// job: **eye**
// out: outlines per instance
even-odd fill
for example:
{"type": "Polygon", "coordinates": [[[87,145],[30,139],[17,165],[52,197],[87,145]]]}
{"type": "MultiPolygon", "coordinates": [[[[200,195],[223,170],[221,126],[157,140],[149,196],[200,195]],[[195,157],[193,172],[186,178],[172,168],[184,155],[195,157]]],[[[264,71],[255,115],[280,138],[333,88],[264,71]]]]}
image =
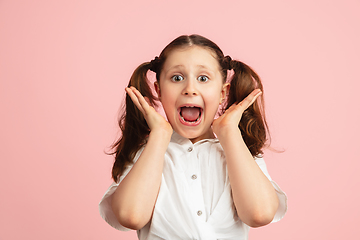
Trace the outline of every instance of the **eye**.
{"type": "Polygon", "coordinates": [[[180,75],[175,75],[171,78],[174,82],[178,82],[184,80],[184,78],[180,75]]]}
{"type": "Polygon", "coordinates": [[[207,82],[209,79],[207,76],[203,75],[202,75],[198,77],[198,81],[203,82],[207,82]]]}

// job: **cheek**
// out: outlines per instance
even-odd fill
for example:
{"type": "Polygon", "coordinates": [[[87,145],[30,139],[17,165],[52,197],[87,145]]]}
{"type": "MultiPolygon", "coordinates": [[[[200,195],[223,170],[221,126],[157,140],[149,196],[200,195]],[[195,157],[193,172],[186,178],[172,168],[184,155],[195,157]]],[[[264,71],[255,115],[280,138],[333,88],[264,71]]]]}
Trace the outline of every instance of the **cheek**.
{"type": "Polygon", "coordinates": [[[164,94],[164,91],[161,97],[161,102],[165,112],[167,115],[174,111],[175,107],[175,99],[173,95],[169,94],[164,94]]]}
{"type": "Polygon", "coordinates": [[[215,115],[219,107],[219,106],[221,95],[219,92],[215,92],[211,94],[206,94],[206,102],[205,102],[208,114],[215,115]]]}
{"type": "Polygon", "coordinates": [[[165,103],[169,102],[170,101],[174,101],[174,94],[170,93],[172,92],[168,90],[164,91],[162,91],[161,94],[161,101],[165,103]]]}
{"type": "Polygon", "coordinates": [[[220,88],[218,87],[214,88],[210,88],[205,90],[202,95],[206,99],[210,102],[210,101],[212,102],[216,102],[220,103],[218,102],[220,99],[222,94],[221,94],[222,92],[220,88]]]}

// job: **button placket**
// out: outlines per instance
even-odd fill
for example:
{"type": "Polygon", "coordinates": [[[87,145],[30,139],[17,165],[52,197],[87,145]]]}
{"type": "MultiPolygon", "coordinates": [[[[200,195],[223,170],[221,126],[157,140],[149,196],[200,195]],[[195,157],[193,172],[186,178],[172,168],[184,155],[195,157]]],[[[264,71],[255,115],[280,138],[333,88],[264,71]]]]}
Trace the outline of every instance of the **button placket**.
{"type": "Polygon", "coordinates": [[[204,209],[203,196],[201,182],[201,178],[199,170],[199,161],[197,153],[196,155],[197,149],[195,149],[193,145],[191,145],[186,148],[185,148],[188,154],[187,155],[188,166],[187,173],[184,173],[187,175],[189,190],[189,197],[191,200],[192,204],[192,209],[193,213],[200,222],[205,221],[206,214],[204,214],[204,209]]]}

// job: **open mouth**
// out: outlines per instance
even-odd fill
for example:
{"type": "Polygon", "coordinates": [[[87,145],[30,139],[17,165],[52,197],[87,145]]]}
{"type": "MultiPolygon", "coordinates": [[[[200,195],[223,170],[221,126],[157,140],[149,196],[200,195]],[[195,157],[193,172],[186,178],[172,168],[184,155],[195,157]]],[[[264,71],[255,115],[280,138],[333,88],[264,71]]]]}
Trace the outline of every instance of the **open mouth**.
{"type": "Polygon", "coordinates": [[[200,121],[202,116],[202,112],[203,112],[202,108],[195,106],[182,106],[184,107],[180,107],[179,112],[180,118],[182,123],[190,125],[197,125],[200,121]]]}

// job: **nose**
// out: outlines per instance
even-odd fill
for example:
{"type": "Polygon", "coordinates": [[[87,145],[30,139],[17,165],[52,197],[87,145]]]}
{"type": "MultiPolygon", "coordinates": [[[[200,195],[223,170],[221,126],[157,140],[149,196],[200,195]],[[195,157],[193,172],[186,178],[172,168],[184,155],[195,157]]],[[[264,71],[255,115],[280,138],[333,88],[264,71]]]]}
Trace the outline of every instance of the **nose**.
{"type": "Polygon", "coordinates": [[[193,96],[194,96],[198,95],[198,92],[195,85],[195,81],[191,80],[190,80],[186,81],[182,94],[184,95],[193,96]]]}

